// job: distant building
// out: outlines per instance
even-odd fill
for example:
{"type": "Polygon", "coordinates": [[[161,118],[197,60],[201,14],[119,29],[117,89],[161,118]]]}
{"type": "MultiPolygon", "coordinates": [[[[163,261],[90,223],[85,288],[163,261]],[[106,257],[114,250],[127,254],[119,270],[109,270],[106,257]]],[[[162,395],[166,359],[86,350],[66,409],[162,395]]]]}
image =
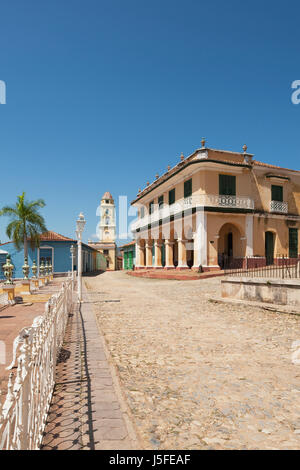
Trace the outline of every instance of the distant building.
{"type": "Polygon", "coordinates": [[[123,266],[122,266],[124,270],[133,270],[135,266],[135,241],[133,241],[128,243],[121,246],[120,250],[123,254],[123,266]]]}
{"type": "Polygon", "coordinates": [[[99,229],[100,227],[99,241],[89,241],[88,244],[90,247],[98,251],[104,255],[106,259],[106,270],[117,270],[117,249],[115,241],[116,237],[116,221],[115,206],[114,201],[112,196],[109,192],[105,192],[101,198],[100,207],[100,220],[99,229]]]}
{"type": "MultiPolygon", "coordinates": [[[[53,272],[57,275],[62,275],[72,270],[72,264],[70,250],[72,244],[75,248],[73,269],[77,271],[77,240],[69,238],[52,231],[48,231],[40,236],[40,247],[32,250],[29,242],[28,251],[28,262],[31,267],[34,260],[36,261],[38,268],[42,261],[47,261],[51,263],[53,267],[53,272]]],[[[7,254],[11,254],[11,260],[15,267],[14,274],[15,278],[23,278],[22,267],[24,263],[24,251],[16,249],[12,241],[0,244],[0,279],[4,279],[2,267],[5,263],[7,254]]],[[[106,260],[104,256],[96,250],[82,242],[82,272],[106,271],[106,260]]]]}

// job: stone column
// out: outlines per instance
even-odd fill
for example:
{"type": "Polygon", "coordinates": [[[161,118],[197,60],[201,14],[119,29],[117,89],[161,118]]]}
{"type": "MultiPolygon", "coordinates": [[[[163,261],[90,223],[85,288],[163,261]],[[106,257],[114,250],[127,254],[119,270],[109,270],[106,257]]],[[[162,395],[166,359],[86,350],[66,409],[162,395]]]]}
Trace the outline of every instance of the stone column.
{"type": "Polygon", "coordinates": [[[177,269],[188,269],[186,255],[186,240],[179,238],[178,241],[178,264],[177,269]]]}
{"type": "Polygon", "coordinates": [[[173,256],[174,246],[174,242],[170,240],[165,240],[165,269],[174,269],[173,256]]]}
{"type": "Polygon", "coordinates": [[[143,247],[142,247],[140,242],[138,240],[136,243],[136,267],[137,269],[144,268],[145,266],[143,247]]]}
{"type": "Polygon", "coordinates": [[[154,265],[155,268],[162,268],[162,254],[161,250],[162,244],[160,240],[155,240],[154,244],[155,248],[155,252],[154,265]]]}
{"type": "Polygon", "coordinates": [[[146,242],[146,267],[152,267],[152,247],[153,245],[151,240],[147,241],[146,242]]]}
{"type": "Polygon", "coordinates": [[[245,222],[246,245],[246,256],[248,257],[252,257],[253,255],[253,215],[246,215],[245,222]]]}
{"type": "Polygon", "coordinates": [[[194,235],[194,260],[193,269],[198,271],[199,266],[207,267],[207,215],[204,211],[196,212],[196,231],[194,235]]]}
{"type": "Polygon", "coordinates": [[[146,252],[145,246],[140,246],[140,266],[141,268],[145,268],[145,250],[146,252]]]}

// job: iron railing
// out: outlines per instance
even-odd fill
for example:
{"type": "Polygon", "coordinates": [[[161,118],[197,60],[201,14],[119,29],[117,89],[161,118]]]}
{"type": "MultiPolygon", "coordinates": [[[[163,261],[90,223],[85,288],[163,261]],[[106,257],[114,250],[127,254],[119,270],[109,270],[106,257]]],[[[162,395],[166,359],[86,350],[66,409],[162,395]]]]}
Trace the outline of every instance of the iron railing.
{"type": "Polygon", "coordinates": [[[251,257],[232,259],[227,262],[224,267],[224,274],[228,276],[247,277],[255,277],[285,279],[295,279],[300,278],[300,258],[291,258],[283,256],[279,256],[275,258],[257,257],[251,257]]]}

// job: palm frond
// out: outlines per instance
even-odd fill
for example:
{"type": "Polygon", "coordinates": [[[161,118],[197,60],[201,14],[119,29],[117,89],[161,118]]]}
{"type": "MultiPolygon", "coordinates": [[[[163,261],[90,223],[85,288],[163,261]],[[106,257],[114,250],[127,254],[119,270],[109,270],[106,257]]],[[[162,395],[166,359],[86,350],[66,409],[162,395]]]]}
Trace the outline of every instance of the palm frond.
{"type": "Polygon", "coordinates": [[[16,207],[9,206],[5,206],[1,209],[0,214],[0,216],[6,216],[17,215],[18,213],[16,207]]]}
{"type": "Polygon", "coordinates": [[[43,199],[38,199],[38,200],[30,202],[31,203],[28,203],[27,207],[30,209],[38,208],[42,208],[46,205],[43,199]]]}
{"type": "Polygon", "coordinates": [[[28,202],[25,198],[25,191],[21,195],[17,196],[17,202],[15,206],[5,206],[0,210],[0,215],[10,216],[12,219],[8,225],[6,231],[8,237],[13,240],[16,248],[20,249],[25,242],[25,252],[27,249],[27,240],[30,239],[30,243],[32,247],[39,246],[39,235],[47,230],[44,218],[39,214],[38,209],[44,207],[45,203],[43,199],[28,202]]]}

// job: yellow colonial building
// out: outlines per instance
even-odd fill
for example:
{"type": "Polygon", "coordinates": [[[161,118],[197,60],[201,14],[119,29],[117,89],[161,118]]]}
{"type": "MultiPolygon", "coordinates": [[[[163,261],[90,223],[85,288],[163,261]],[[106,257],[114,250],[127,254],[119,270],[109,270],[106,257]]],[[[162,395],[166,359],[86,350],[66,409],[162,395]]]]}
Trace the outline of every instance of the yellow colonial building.
{"type": "Polygon", "coordinates": [[[219,269],[229,266],[242,266],[246,257],[258,260],[260,265],[271,264],[280,256],[298,257],[299,249],[298,231],[300,224],[300,171],[283,168],[255,160],[244,145],[242,152],[234,152],[207,148],[204,138],[201,142],[202,146],[186,159],[182,154],[177,165],[167,170],[162,176],[156,175],[155,181],[139,191],[132,205],[138,209],[138,218],[131,227],[136,243],[136,268],[151,268],[209,270],[219,269]]]}
{"type": "Polygon", "coordinates": [[[115,241],[116,237],[116,222],[115,205],[114,200],[110,192],[105,192],[101,198],[100,207],[100,214],[99,212],[100,219],[99,226],[98,224],[99,241],[89,241],[88,245],[97,250],[105,256],[106,260],[106,264],[107,270],[117,270],[117,249],[115,241]]]}

